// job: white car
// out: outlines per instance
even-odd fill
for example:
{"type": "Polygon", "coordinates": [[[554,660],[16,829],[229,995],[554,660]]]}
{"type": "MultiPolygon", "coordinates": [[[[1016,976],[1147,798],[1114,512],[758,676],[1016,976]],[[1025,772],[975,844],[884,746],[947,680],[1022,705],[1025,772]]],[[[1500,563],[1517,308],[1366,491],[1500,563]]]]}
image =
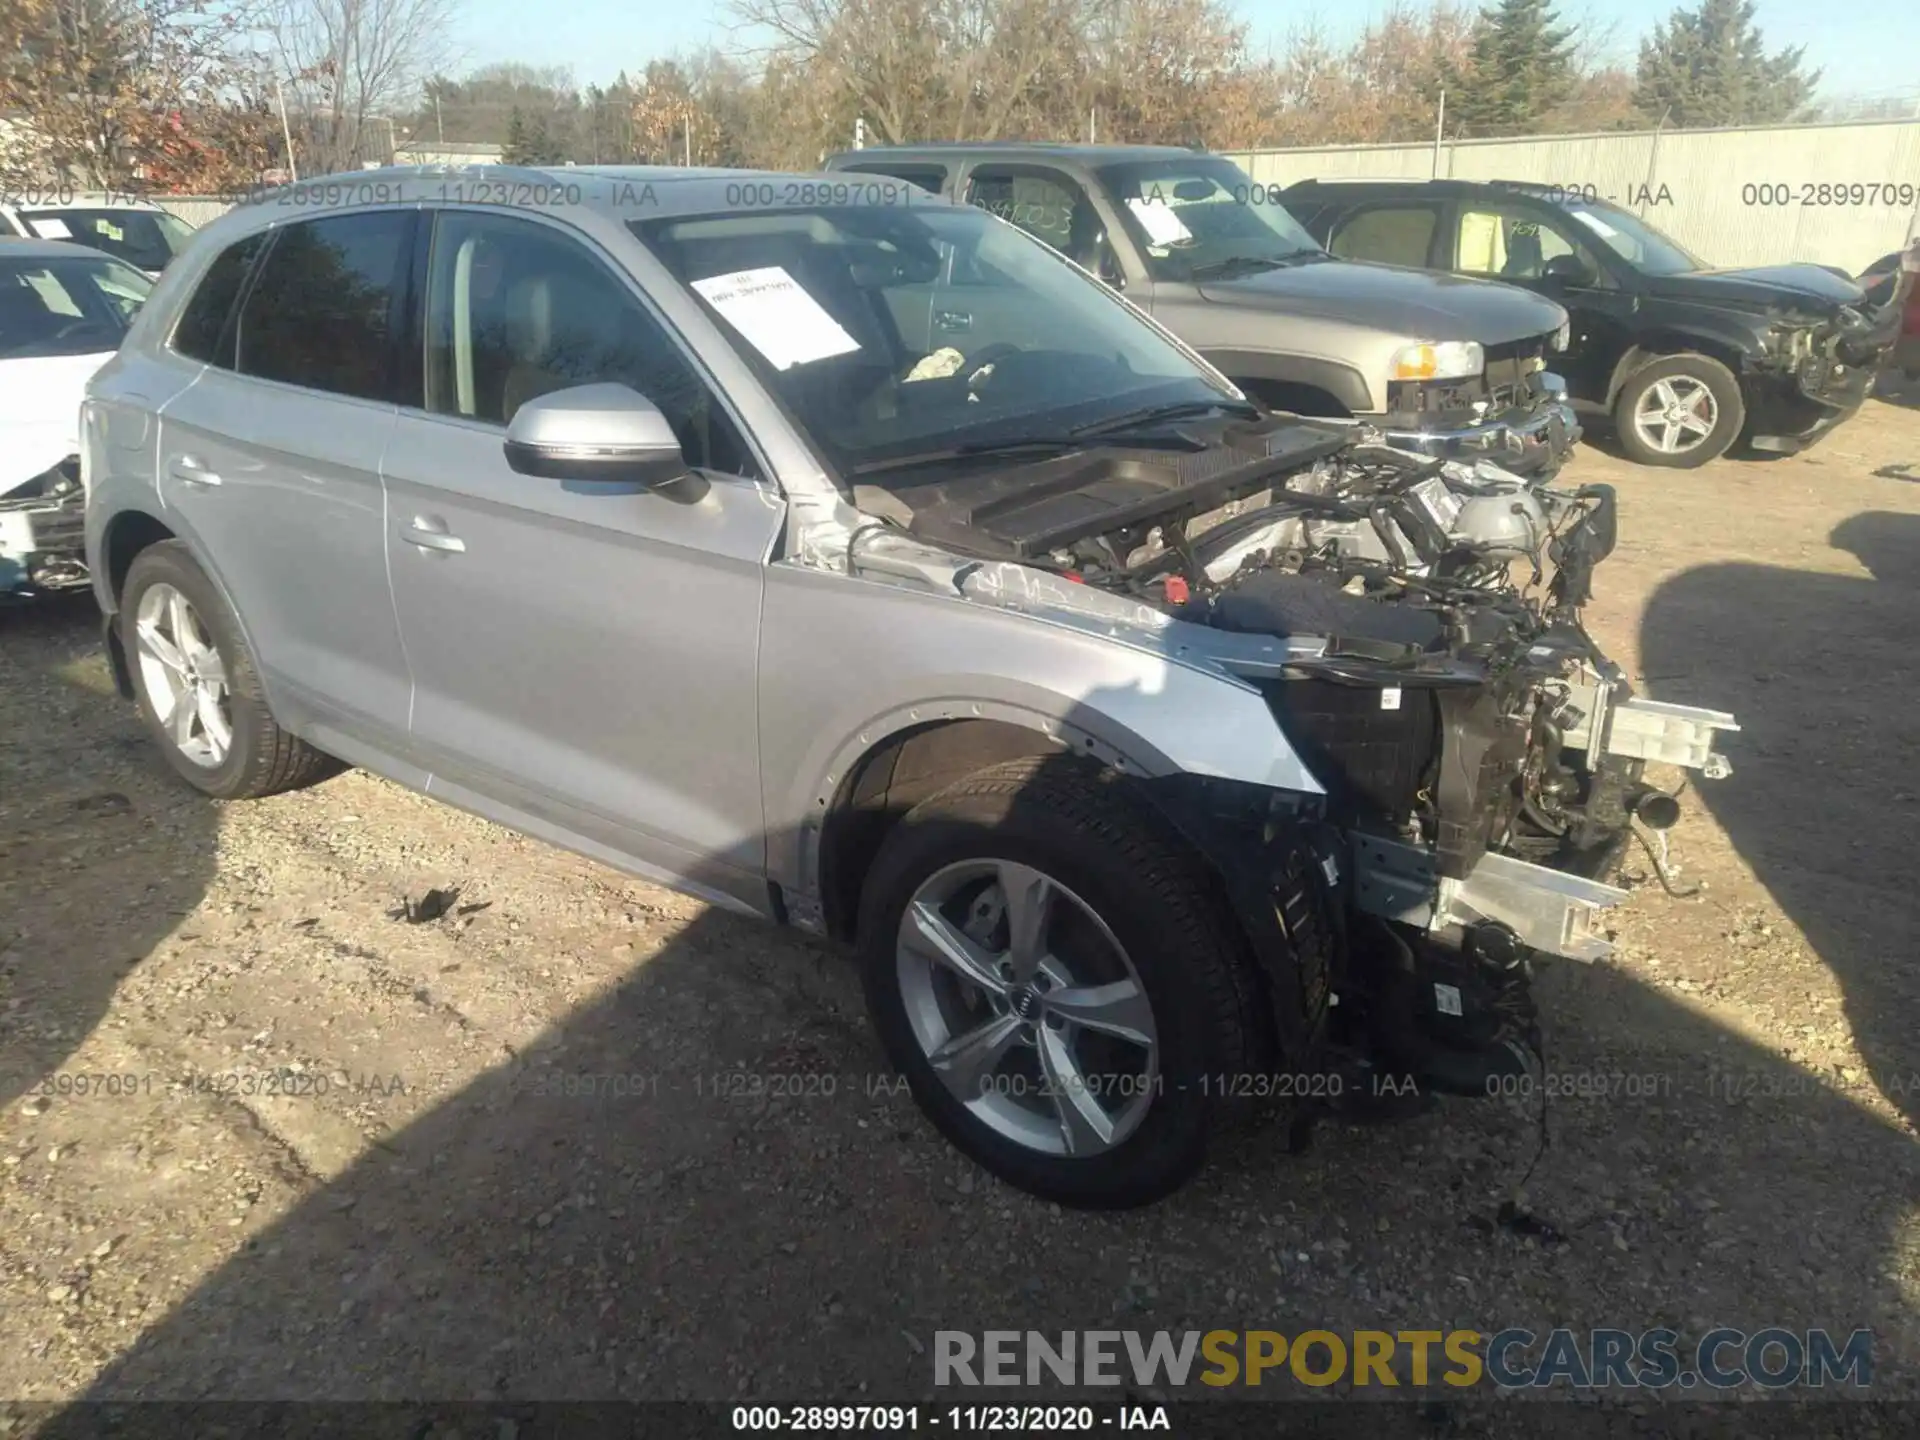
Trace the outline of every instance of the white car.
{"type": "Polygon", "coordinates": [[[0,236],[71,242],[111,255],[155,279],[181,250],[195,227],[150,202],[126,198],[77,197],[66,199],[51,194],[40,203],[14,202],[0,205],[0,236]]]}
{"type": "Polygon", "coordinates": [[[151,291],[151,282],[137,269],[96,251],[60,242],[23,240],[0,243],[0,598],[86,584],[83,554],[84,495],[79,472],[79,413],[87,382],[118,348],[133,317],[151,291]]]}

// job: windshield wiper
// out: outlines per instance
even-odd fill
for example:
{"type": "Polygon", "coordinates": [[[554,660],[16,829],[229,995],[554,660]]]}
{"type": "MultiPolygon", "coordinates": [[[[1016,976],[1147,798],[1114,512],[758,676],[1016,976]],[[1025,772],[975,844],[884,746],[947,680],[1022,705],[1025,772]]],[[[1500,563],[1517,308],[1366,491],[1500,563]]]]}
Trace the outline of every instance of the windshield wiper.
{"type": "MultiPolygon", "coordinates": [[[[865,462],[854,466],[846,473],[860,475],[966,460],[1028,454],[1048,454],[1115,442],[1096,436],[1070,431],[1052,435],[1016,437],[1004,440],[968,442],[955,446],[865,462]]],[[[1195,449],[1199,442],[1176,434],[1165,436],[1127,436],[1123,444],[1136,448],[1195,449]]]]}
{"type": "Polygon", "coordinates": [[[1206,402],[1177,402],[1144,407],[1070,428],[1065,434],[1078,438],[1101,436],[1130,430],[1159,422],[1204,416],[1218,410],[1242,414],[1252,418],[1258,418],[1258,411],[1253,406],[1225,400],[1206,402]]]}

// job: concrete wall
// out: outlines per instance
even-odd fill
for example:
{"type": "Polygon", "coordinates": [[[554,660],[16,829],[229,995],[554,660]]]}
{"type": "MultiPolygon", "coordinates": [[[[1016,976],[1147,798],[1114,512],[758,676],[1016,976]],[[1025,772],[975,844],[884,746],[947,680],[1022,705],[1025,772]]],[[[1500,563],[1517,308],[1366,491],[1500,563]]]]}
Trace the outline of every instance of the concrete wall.
{"type": "Polygon", "coordinates": [[[1502,179],[1566,186],[1626,205],[1714,265],[1745,265],[1796,260],[1840,266],[1855,274],[1920,232],[1920,120],[1699,131],[1637,132],[1449,142],[1436,151],[1433,145],[1336,147],[1245,152],[1232,155],[1257,182],[1287,184],[1307,178],[1355,177],[1502,179]],[[1880,186],[1880,196],[1849,195],[1845,203],[1802,203],[1803,186],[1880,186]]]}

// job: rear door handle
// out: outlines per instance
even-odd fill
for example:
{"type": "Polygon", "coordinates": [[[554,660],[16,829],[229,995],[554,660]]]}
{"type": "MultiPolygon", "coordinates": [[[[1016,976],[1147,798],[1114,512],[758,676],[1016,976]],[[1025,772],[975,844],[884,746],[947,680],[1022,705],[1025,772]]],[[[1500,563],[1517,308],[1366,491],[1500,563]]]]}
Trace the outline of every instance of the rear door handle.
{"type": "Polygon", "coordinates": [[[402,537],[409,543],[423,550],[445,553],[465,553],[465,542],[447,532],[444,521],[434,516],[416,516],[411,524],[402,529],[402,537]]]}
{"type": "Polygon", "coordinates": [[[174,478],[191,485],[208,487],[221,485],[222,481],[220,476],[209,469],[198,459],[190,455],[184,455],[174,459],[169,466],[169,474],[174,478]]]}
{"type": "Polygon", "coordinates": [[[948,332],[960,332],[970,330],[972,322],[971,313],[951,310],[936,310],[933,319],[936,328],[948,332]]]}

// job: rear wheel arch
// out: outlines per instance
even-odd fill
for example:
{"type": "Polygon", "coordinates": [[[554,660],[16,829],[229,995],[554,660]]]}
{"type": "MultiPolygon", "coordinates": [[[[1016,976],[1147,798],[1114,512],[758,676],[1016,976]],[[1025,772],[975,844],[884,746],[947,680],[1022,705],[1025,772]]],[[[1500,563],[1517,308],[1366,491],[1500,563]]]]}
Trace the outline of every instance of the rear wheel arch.
{"type": "MultiPolygon", "coordinates": [[[[175,533],[161,521],[146,511],[129,508],[114,515],[103,531],[101,549],[107,588],[116,608],[125,590],[128,574],[140,554],[155,544],[176,538],[175,533]]],[[[118,624],[108,624],[105,630],[106,647],[116,689],[123,699],[135,699],[130,663],[118,624]]]]}
{"type": "Polygon", "coordinates": [[[105,560],[109,590],[116,603],[124,591],[127,576],[139,554],[153,544],[177,538],[175,532],[158,518],[143,510],[127,509],[113,516],[103,532],[102,553],[105,560]]]}

